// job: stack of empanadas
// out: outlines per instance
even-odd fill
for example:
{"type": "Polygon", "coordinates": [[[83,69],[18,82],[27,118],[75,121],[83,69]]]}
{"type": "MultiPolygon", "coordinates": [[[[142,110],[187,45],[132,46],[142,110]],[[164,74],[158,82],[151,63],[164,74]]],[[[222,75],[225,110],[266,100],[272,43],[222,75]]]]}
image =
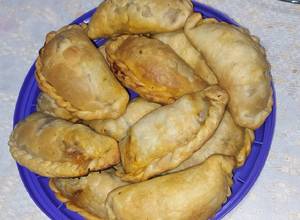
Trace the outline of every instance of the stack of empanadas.
{"type": "Polygon", "coordinates": [[[16,125],[9,140],[11,154],[17,162],[42,176],[50,177],[50,187],[59,199],[70,209],[79,213],[87,219],[128,220],[184,220],[209,219],[218,211],[231,193],[233,169],[243,165],[250,151],[254,136],[253,130],[261,126],[273,108],[270,69],[265,52],[258,40],[245,29],[211,19],[203,19],[201,15],[193,12],[193,6],[190,0],[107,0],[100,4],[88,25],[69,25],[49,34],[36,62],[36,79],[42,92],[38,98],[37,111],[16,125]],[[98,50],[91,40],[100,37],[109,37],[109,41],[98,50]],[[136,92],[140,97],[130,100],[126,88],[136,92]]]}

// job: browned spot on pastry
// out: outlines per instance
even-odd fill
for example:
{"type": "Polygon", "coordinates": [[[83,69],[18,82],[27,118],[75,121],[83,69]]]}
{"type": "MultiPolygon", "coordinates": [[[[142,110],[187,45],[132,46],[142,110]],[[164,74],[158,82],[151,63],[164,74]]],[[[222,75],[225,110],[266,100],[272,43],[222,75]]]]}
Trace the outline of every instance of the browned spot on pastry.
{"type": "Polygon", "coordinates": [[[166,13],[165,15],[167,19],[169,19],[171,23],[175,23],[178,18],[179,14],[180,14],[180,10],[178,9],[170,8],[166,13]]]}
{"type": "Polygon", "coordinates": [[[85,159],[83,158],[85,158],[83,154],[79,151],[75,149],[68,149],[67,152],[68,155],[73,158],[76,162],[77,163],[81,164],[83,163],[85,159]]]}
{"type": "Polygon", "coordinates": [[[59,50],[60,52],[60,48],[61,50],[65,44],[69,41],[66,37],[62,35],[58,35],[57,38],[58,42],[56,48],[57,53],[59,50]]]}
{"type": "Polygon", "coordinates": [[[142,16],[146,17],[150,17],[153,16],[152,12],[149,6],[145,6],[143,9],[142,14],[142,16]]]}
{"type": "Polygon", "coordinates": [[[79,190],[76,190],[72,196],[70,196],[71,198],[71,200],[75,205],[77,201],[79,196],[82,194],[83,190],[81,189],[77,189],[79,190]]]}
{"type": "Polygon", "coordinates": [[[78,145],[80,144],[76,141],[73,143],[68,143],[65,141],[63,141],[63,143],[65,146],[65,153],[68,158],[72,158],[73,161],[78,164],[82,164],[86,163],[87,158],[86,157],[80,149],[78,145]]]}

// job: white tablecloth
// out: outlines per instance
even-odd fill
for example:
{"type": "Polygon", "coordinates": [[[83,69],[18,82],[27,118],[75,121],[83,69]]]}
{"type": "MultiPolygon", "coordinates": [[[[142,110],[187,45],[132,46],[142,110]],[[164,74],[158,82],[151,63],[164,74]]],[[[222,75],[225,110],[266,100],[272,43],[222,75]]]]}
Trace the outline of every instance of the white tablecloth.
{"type": "MultiPolygon", "coordinates": [[[[255,185],[247,196],[225,219],[238,220],[249,220],[256,219],[260,220],[271,219],[294,220],[300,218],[300,109],[300,5],[294,5],[274,0],[207,0],[202,2],[209,4],[218,9],[225,12],[245,27],[249,28],[252,33],[260,37],[267,50],[268,57],[272,65],[272,74],[276,89],[278,108],[276,130],[270,154],[265,167],[255,185]]],[[[34,204],[22,184],[14,161],[8,151],[7,140],[12,128],[12,120],[14,108],[19,89],[28,70],[38,53],[39,48],[43,45],[44,37],[46,33],[68,23],[88,10],[96,6],[100,2],[96,0],[13,0],[0,0],[0,146],[0,175],[1,179],[0,190],[0,219],[10,220],[23,219],[21,220],[48,219],[34,204]]]]}

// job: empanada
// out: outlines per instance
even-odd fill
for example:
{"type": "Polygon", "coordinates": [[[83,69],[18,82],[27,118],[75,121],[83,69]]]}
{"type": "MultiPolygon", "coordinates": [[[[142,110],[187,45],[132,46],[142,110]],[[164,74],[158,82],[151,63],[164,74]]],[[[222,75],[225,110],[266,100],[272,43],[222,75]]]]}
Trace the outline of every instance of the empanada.
{"type": "Polygon", "coordinates": [[[107,215],[105,205],[105,201],[109,192],[110,192],[116,188],[122,186],[129,184],[122,181],[117,177],[113,175],[114,169],[111,169],[100,172],[102,173],[96,172],[90,173],[88,176],[77,178],[68,179],[64,178],[56,178],[50,179],[49,186],[54,192],[57,198],[58,199],[66,204],[67,208],[80,214],[85,218],[91,220],[100,220],[107,219],[107,215]]]}
{"type": "Polygon", "coordinates": [[[37,111],[40,112],[51,115],[51,116],[58,117],[63,119],[68,120],[75,122],[79,119],[75,117],[72,114],[64,108],[57,105],[54,99],[49,96],[45,93],[41,92],[39,96],[37,102],[37,111]]]}
{"type": "Polygon", "coordinates": [[[213,72],[212,71],[206,63],[200,52],[198,52],[186,37],[183,31],[181,30],[179,31],[167,33],[162,33],[153,35],[153,38],[157,39],[170,46],[182,59],[194,69],[196,75],[197,75],[207,82],[208,84],[213,85],[218,83],[217,79],[213,72]]]}
{"type": "Polygon", "coordinates": [[[169,46],[158,40],[140,36],[130,36],[121,36],[107,45],[106,49],[108,62],[109,62],[112,70],[119,80],[127,87],[133,90],[146,99],[163,104],[170,104],[180,97],[186,94],[202,90],[208,86],[199,76],[195,75],[194,70],[179,57],[169,46]]]}
{"type": "Polygon", "coordinates": [[[202,164],[183,171],[159,177],[143,182],[120,187],[109,193],[106,203],[108,214],[110,220],[131,220],[135,219],[144,220],[206,220],[213,216],[221,207],[231,193],[230,188],[232,184],[232,171],[235,165],[234,159],[230,157],[225,157],[218,155],[214,155],[206,160],[202,164]]]}
{"type": "Polygon", "coordinates": [[[187,18],[193,11],[193,6],[190,0],[162,0],[164,1],[156,0],[107,0],[100,4],[94,15],[93,15],[88,27],[88,36],[93,39],[103,37],[107,37],[127,33],[127,34],[134,33],[157,33],[173,31],[177,30],[183,27],[187,18]]]}
{"type": "Polygon", "coordinates": [[[130,102],[127,108],[125,113],[120,117],[116,119],[100,120],[96,120],[88,121],[84,122],[96,131],[101,134],[106,135],[112,137],[118,141],[125,137],[129,128],[144,116],[154,110],[162,106],[156,103],[149,102],[141,98],[136,98],[130,102]]]}
{"type": "Polygon", "coordinates": [[[196,151],[211,137],[223,117],[225,107],[228,101],[228,97],[225,91],[216,86],[212,86],[202,91],[183,96],[173,104],[164,106],[148,114],[131,127],[127,135],[119,144],[124,172],[118,170],[118,174],[123,180],[133,182],[142,181],[176,167],[183,161],[190,157],[196,151]]]}
{"type": "Polygon", "coordinates": [[[239,126],[255,129],[261,126],[271,111],[273,102],[272,97],[271,78],[269,73],[270,66],[266,58],[265,52],[255,37],[251,36],[245,29],[240,28],[211,19],[202,19],[200,14],[193,14],[187,21],[185,28],[185,32],[188,38],[191,42],[202,54],[210,67],[216,75],[220,86],[228,92],[230,98],[229,105],[229,109],[235,121],[239,126]]]}
{"type": "Polygon", "coordinates": [[[243,128],[237,125],[236,125],[229,112],[226,111],[223,118],[215,132],[211,138],[197,151],[188,159],[184,161],[176,168],[170,171],[168,173],[179,171],[200,164],[212,155],[217,154],[230,156],[235,157],[238,167],[242,166],[251,150],[251,145],[254,139],[254,135],[253,131],[247,128],[243,128]]]}
{"type": "Polygon", "coordinates": [[[77,25],[71,25],[63,28],[56,32],[52,32],[47,35],[46,42],[40,53],[36,63],[36,76],[40,89],[54,99],[58,106],[63,107],[73,115],[81,119],[87,120],[100,119],[117,118],[125,111],[129,98],[127,92],[120,84],[111,72],[104,58],[101,54],[89,39],[81,27],[77,25]]]}
{"type": "Polygon", "coordinates": [[[17,162],[42,176],[55,177],[73,177],[85,175],[90,171],[105,169],[120,162],[120,157],[117,142],[112,138],[98,134],[86,126],[80,124],[76,124],[41,113],[34,113],[23,121],[19,122],[12,132],[9,142],[10,147],[10,151],[13,157],[17,162]]]}

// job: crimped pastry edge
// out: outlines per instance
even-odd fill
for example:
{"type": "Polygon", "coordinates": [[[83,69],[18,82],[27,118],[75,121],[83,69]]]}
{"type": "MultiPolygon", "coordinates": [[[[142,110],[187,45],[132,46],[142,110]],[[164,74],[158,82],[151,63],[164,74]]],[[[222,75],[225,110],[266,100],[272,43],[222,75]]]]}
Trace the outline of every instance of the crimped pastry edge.
{"type": "MultiPolygon", "coordinates": [[[[170,104],[176,101],[179,97],[172,97],[172,95],[168,93],[166,95],[161,86],[160,91],[156,86],[155,91],[153,89],[150,93],[145,85],[136,76],[129,68],[125,63],[120,61],[114,54],[114,53],[117,48],[116,48],[109,46],[110,44],[106,48],[106,56],[109,66],[113,73],[124,86],[133,90],[137,93],[142,97],[149,101],[156,102],[162,104],[170,104]]],[[[129,37],[137,37],[140,35],[124,35],[120,37],[119,36],[119,41],[124,41],[129,37]]]]}
{"type": "Polygon", "coordinates": [[[104,169],[114,165],[120,162],[120,153],[112,152],[113,156],[114,157],[110,157],[106,155],[100,158],[90,160],[85,163],[81,165],[67,161],[65,162],[49,161],[37,156],[32,155],[27,151],[18,147],[17,143],[14,137],[14,132],[11,133],[8,143],[10,147],[10,152],[14,159],[20,164],[37,173],[42,176],[53,177],[74,177],[81,176],[86,174],[90,171],[95,171],[104,169]],[[111,161],[107,161],[106,158],[113,158],[111,161]]]}
{"type": "MultiPolygon", "coordinates": [[[[132,182],[137,182],[146,180],[150,178],[166,171],[174,168],[178,165],[178,161],[183,161],[180,157],[188,158],[204,144],[206,140],[208,140],[215,132],[211,132],[203,142],[201,146],[197,148],[193,144],[194,141],[196,141],[198,134],[188,143],[180,147],[176,148],[176,150],[165,155],[161,158],[157,158],[152,160],[148,165],[137,170],[133,173],[126,173],[121,169],[116,171],[116,175],[120,177],[123,181],[132,182]],[[168,166],[164,166],[164,162],[170,158],[174,159],[173,163],[168,163],[168,166]],[[161,169],[156,168],[157,166],[161,169]]],[[[216,128],[217,128],[222,119],[225,112],[225,107],[228,100],[228,96],[226,92],[217,86],[211,86],[203,91],[207,94],[203,96],[211,96],[212,90],[220,94],[214,94],[215,98],[210,100],[211,104],[208,111],[208,118],[213,116],[213,119],[209,120],[209,123],[214,124],[216,128]],[[218,115],[221,111],[221,113],[218,117],[218,115]]],[[[122,149],[120,150],[124,149],[124,145],[122,149]]],[[[207,121],[204,123],[208,123],[207,121]]]]}
{"type": "Polygon", "coordinates": [[[57,199],[66,205],[67,208],[75,212],[79,213],[83,217],[88,220],[105,220],[105,219],[98,217],[93,214],[92,214],[85,209],[78,206],[73,203],[72,202],[69,198],[65,197],[61,192],[56,186],[52,177],[49,181],[49,186],[50,188],[54,193],[57,199]]]}
{"type": "MultiPolygon", "coordinates": [[[[193,13],[187,20],[184,29],[185,34],[188,30],[193,28],[199,25],[207,23],[220,23],[228,25],[244,34],[248,35],[251,40],[252,40],[254,44],[260,51],[264,56],[266,61],[267,69],[268,75],[271,69],[271,65],[268,60],[266,56],[266,51],[264,47],[260,44],[260,40],[257,36],[253,35],[251,35],[250,31],[246,28],[228,24],[228,23],[221,21],[216,20],[218,19],[212,18],[207,18],[203,19],[203,16],[199,13],[193,13]]],[[[254,130],[260,127],[265,121],[268,116],[272,111],[273,103],[273,93],[274,93],[271,83],[270,86],[270,94],[265,108],[260,111],[252,120],[245,120],[238,115],[234,114],[232,114],[233,118],[236,123],[237,124],[243,127],[246,127],[254,130]]],[[[228,104],[230,110],[230,101],[228,104]]],[[[191,40],[189,41],[193,44],[191,40]]],[[[271,75],[268,76],[271,78],[271,75]]],[[[188,39],[188,35],[186,35],[187,37],[188,39]]]]}
{"type": "MultiPolygon", "coordinates": [[[[39,88],[45,93],[47,94],[54,99],[57,105],[67,110],[72,115],[75,117],[85,120],[90,120],[103,118],[106,115],[110,115],[110,118],[117,118],[120,114],[117,112],[113,112],[109,109],[104,110],[104,109],[93,111],[87,111],[81,110],[75,107],[69,102],[58,95],[56,90],[53,86],[48,83],[46,79],[42,74],[43,65],[40,54],[41,55],[43,53],[45,45],[50,41],[58,34],[66,30],[75,29],[80,29],[86,32],[85,27],[86,26],[74,25],[68,25],[56,31],[57,32],[53,31],[47,34],[45,43],[43,48],[40,49],[38,58],[37,59],[35,65],[36,69],[35,73],[35,77],[38,83],[39,88]]],[[[124,112],[126,107],[125,105],[124,110],[124,112]]]]}

